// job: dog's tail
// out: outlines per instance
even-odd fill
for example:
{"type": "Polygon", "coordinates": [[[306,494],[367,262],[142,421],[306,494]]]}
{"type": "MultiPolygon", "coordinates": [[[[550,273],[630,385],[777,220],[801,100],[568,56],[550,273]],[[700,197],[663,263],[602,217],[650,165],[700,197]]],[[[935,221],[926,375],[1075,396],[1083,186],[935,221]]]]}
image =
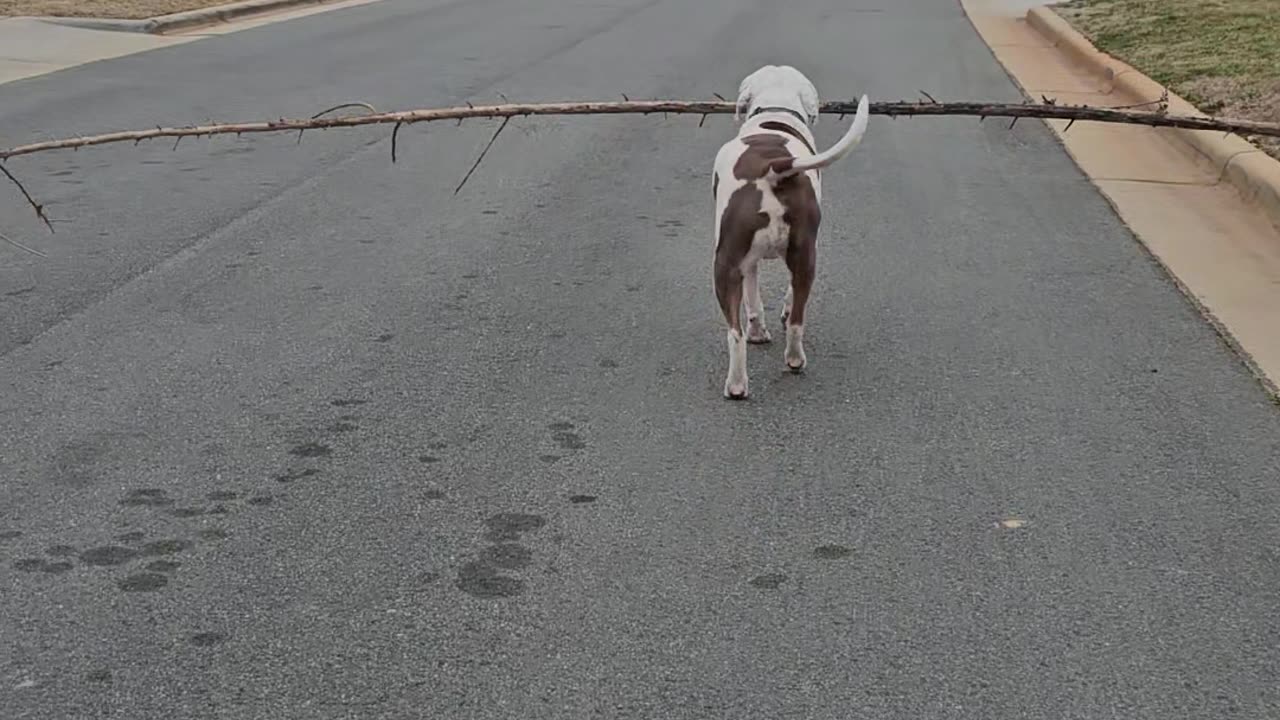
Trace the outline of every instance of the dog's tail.
{"type": "Polygon", "coordinates": [[[786,178],[809,170],[825,168],[840,159],[859,144],[868,126],[869,112],[867,97],[863,95],[860,99],[853,122],[847,132],[835,145],[823,152],[806,158],[796,158],[792,157],[780,158],[771,162],[766,178],[772,186],[786,178]]]}

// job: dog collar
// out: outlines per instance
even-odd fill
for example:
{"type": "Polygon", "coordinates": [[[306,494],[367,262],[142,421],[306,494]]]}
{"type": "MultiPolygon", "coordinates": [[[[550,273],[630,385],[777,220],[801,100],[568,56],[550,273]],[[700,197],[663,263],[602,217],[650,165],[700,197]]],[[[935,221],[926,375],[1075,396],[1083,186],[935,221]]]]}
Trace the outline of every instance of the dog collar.
{"type": "Polygon", "coordinates": [[[807,124],[807,119],[802,115],[793,109],[784,107],[768,106],[756,108],[748,117],[750,118],[765,112],[781,112],[790,114],[796,117],[802,122],[807,124]]]}

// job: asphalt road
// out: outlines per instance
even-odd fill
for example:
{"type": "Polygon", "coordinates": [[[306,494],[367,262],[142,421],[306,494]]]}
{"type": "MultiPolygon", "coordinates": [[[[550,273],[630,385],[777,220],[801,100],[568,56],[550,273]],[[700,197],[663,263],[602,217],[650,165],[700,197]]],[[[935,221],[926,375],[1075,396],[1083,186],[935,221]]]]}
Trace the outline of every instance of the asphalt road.
{"type": "MultiPolygon", "coordinates": [[[[863,146],[825,176],[824,233],[803,378],[784,374],[781,343],[749,351],[753,400],[731,404],[720,397],[726,354],[710,284],[710,161],[733,125],[729,119],[606,117],[515,121],[461,193],[451,194],[496,123],[405,128],[395,166],[385,129],[249,138],[99,148],[12,161],[61,223],[45,236],[11,191],[0,192],[5,230],[50,253],[45,260],[0,247],[0,713],[3,718],[1157,718],[1280,717],[1280,462],[1280,411],[1129,233],[1040,124],[874,118],[863,146]]],[[[0,133],[7,141],[161,123],[301,115],[353,98],[392,108],[487,100],[732,95],[742,75],[772,60],[799,65],[828,97],[1018,99],[1016,91],[950,0],[702,0],[541,1],[384,1],[0,85],[0,133]]],[[[776,266],[764,274],[768,315],[774,318],[785,285],[776,266]]],[[[824,117],[818,141],[832,143],[845,123],[824,117]]]]}

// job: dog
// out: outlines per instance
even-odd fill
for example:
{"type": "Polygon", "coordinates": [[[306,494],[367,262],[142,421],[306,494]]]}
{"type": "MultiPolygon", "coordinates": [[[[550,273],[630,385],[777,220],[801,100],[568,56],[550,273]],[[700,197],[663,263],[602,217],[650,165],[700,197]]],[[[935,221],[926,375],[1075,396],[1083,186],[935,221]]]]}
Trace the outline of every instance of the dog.
{"type": "Polygon", "coordinates": [[[712,177],[715,214],[714,292],[728,327],[729,368],[724,385],[724,397],[737,400],[747,399],[749,391],[746,356],[747,344],[771,343],[758,286],[758,270],[760,261],[783,258],[791,279],[780,318],[786,334],[785,365],[791,373],[799,373],[808,365],[803,346],[806,309],[816,270],[816,246],[821,217],[821,171],[843,157],[861,141],[868,124],[868,100],[862,95],[850,128],[836,144],[822,153],[816,152],[813,131],[820,113],[817,89],[803,73],[791,66],[765,65],[741,80],[734,118],[741,123],[735,137],[722,145],[715,158],[712,177]],[[741,308],[745,302],[746,332],[741,323],[741,308]]]}

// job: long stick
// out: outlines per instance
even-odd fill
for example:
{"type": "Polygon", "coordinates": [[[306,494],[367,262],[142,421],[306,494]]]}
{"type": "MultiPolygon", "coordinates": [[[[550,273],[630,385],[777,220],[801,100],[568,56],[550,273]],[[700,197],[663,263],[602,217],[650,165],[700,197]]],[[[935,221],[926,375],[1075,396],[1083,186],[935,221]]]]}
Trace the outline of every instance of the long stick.
{"type": "MultiPolygon", "coordinates": [[[[622,102],[573,102],[468,106],[375,113],[369,115],[278,120],[179,127],[160,127],[44,141],[0,150],[0,160],[46,151],[167,137],[172,138],[279,132],[389,124],[408,124],[453,119],[555,115],[651,114],[658,113],[710,115],[734,113],[734,103],[714,101],[626,101],[622,102]]],[[[1263,136],[1280,137],[1280,124],[1097,107],[1050,104],[999,104],[975,102],[880,102],[869,105],[871,114],[893,117],[928,116],[963,116],[1054,119],[1132,124],[1156,127],[1172,127],[1263,136]]],[[[856,102],[825,102],[820,109],[825,114],[852,115],[856,109],[856,102]]]]}

